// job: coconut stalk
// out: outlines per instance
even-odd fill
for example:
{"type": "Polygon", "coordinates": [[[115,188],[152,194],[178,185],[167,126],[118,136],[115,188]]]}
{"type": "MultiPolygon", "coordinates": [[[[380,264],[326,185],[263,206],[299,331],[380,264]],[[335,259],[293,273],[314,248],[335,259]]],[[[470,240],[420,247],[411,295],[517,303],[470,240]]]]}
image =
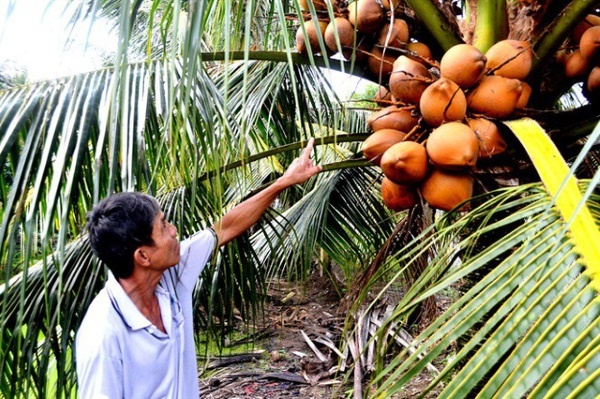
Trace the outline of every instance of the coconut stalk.
{"type": "Polygon", "coordinates": [[[442,48],[445,51],[457,44],[463,43],[463,41],[458,35],[454,26],[450,24],[448,20],[433,3],[434,2],[419,0],[405,0],[406,4],[415,12],[420,20],[442,48]]]}
{"type": "Polygon", "coordinates": [[[482,0],[477,2],[475,8],[471,3],[471,11],[476,14],[475,30],[472,44],[483,53],[484,53],[495,43],[508,37],[509,28],[506,7],[506,0],[482,0]]]}

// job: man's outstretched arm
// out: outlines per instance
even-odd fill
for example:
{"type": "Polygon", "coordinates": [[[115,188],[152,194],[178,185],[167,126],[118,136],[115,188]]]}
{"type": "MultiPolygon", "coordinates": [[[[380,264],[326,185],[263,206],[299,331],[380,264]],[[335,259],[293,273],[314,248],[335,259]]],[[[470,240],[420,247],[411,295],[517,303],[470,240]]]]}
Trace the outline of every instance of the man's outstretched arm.
{"type": "Polygon", "coordinates": [[[294,160],[285,173],[266,189],[249,198],[232,209],[223,216],[223,218],[212,226],[218,238],[219,245],[223,246],[244,232],[259,220],[262,215],[282,191],[296,184],[302,183],[321,171],[322,167],[314,164],[310,157],[314,144],[314,139],[311,138],[306,147],[300,156],[294,160]]]}

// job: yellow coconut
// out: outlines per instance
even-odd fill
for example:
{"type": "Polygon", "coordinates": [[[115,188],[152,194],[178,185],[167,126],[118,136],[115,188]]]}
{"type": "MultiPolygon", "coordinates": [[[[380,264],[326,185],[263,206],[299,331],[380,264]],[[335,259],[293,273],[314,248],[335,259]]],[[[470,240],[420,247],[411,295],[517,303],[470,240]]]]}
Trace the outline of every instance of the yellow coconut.
{"type": "Polygon", "coordinates": [[[306,11],[310,11],[310,2],[313,5],[315,10],[320,11],[326,11],[327,9],[327,0],[299,0],[299,3],[302,9],[306,11]]]}
{"type": "Polygon", "coordinates": [[[382,129],[370,135],[362,144],[362,152],[365,157],[376,165],[380,164],[383,153],[393,145],[402,141],[406,135],[404,132],[392,129],[382,129]]]}
{"type": "Polygon", "coordinates": [[[532,93],[532,89],[530,85],[528,83],[521,81],[522,89],[522,91],[518,101],[515,107],[515,108],[520,109],[526,108],[529,101],[529,99],[532,93]]]}
{"type": "Polygon", "coordinates": [[[422,64],[406,56],[399,56],[394,62],[392,72],[389,81],[389,85],[393,96],[399,101],[406,103],[418,104],[423,92],[431,82],[432,78],[428,69],[422,64]]]}
{"type": "Polygon", "coordinates": [[[396,55],[393,51],[389,49],[385,49],[385,52],[380,48],[376,46],[369,51],[367,64],[369,69],[377,78],[377,80],[387,80],[391,73],[392,73],[394,62],[396,59],[396,55]]]}
{"type": "Polygon", "coordinates": [[[494,74],[503,77],[525,80],[531,70],[533,59],[533,52],[529,43],[522,41],[507,39],[498,42],[488,49],[485,55],[487,61],[486,66],[489,70],[493,70],[494,74]]]}
{"type": "Polygon", "coordinates": [[[380,164],[382,170],[385,176],[397,184],[406,185],[416,184],[423,180],[427,173],[428,165],[427,153],[425,147],[421,144],[411,141],[404,141],[393,145],[383,153],[380,164]]]}
{"type": "Polygon", "coordinates": [[[440,63],[440,72],[441,76],[450,79],[464,89],[469,88],[476,84],[484,74],[486,65],[486,57],[474,46],[467,44],[459,44],[450,48],[443,56],[440,63]]]}
{"type": "Polygon", "coordinates": [[[400,48],[404,48],[409,39],[409,31],[408,24],[403,20],[399,18],[395,18],[393,24],[386,24],[378,31],[377,42],[378,45],[386,47],[400,48]]]}
{"type": "Polygon", "coordinates": [[[406,49],[413,53],[416,57],[410,54],[410,57],[418,61],[422,60],[424,58],[429,60],[433,59],[433,55],[429,47],[425,43],[419,42],[410,42],[406,45],[406,49]]]}
{"type": "Polygon", "coordinates": [[[507,147],[507,144],[495,123],[483,118],[474,118],[468,120],[468,125],[475,133],[479,142],[479,153],[478,158],[481,159],[489,158],[505,151],[507,147]]]}
{"type": "Polygon", "coordinates": [[[569,55],[565,63],[564,70],[565,77],[571,79],[580,79],[586,76],[587,72],[590,67],[590,61],[582,55],[579,49],[569,55]]]}
{"type": "Polygon", "coordinates": [[[585,31],[581,38],[579,46],[580,51],[583,57],[589,60],[590,62],[595,63],[600,60],[600,26],[594,26],[585,31]]]}
{"type": "Polygon", "coordinates": [[[449,79],[442,77],[427,87],[421,96],[419,106],[422,117],[431,126],[436,127],[446,122],[463,120],[466,114],[467,106],[466,98],[464,93],[456,83],[449,79]]]}
{"type": "Polygon", "coordinates": [[[384,203],[388,208],[394,211],[400,212],[411,208],[419,202],[418,190],[414,187],[396,184],[384,176],[381,185],[381,192],[384,203]]]}
{"type": "MultiPolygon", "coordinates": [[[[420,186],[420,191],[423,198],[431,207],[447,211],[452,209],[472,197],[474,180],[469,174],[455,173],[449,172],[434,168],[420,186]]],[[[469,203],[465,203],[459,210],[467,210],[470,208],[469,203]]]]}
{"type": "Polygon", "coordinates": [[[492,75],[483,77],[477,86],[470,91],[467,96],[467,104],[469,109],[475,112],[482,113],[490,117],[500,119],[505,118],[513,112],[519,100],[522,90],[522,85],[520,80],[506,78],[499,76],[492,75]]]}
{"type": "Polygon", "coordinates": [[[475,166],[478,158],[479,150],[479,141],[474,131],[468,125],[458,122],[449,122],[433,130],[428,139],[426,145],[427,154],[432,164],[439,168],[453,171],[470,169],[475,166]]]}
{"type": "Polygon", "coordinates": [[[367,119],[367,125],[374,131],[378,131],[384,129],[393,129],[405,132],[409,132],[418,124],[418,118],[413,113],[411,108],[404,107],[402,108],[392,105],[371,114],[367,119]]]}
{"type": "Polygon", "coordinates": [[[320,53],[321,51],[317,32],[320,31],[321,35],[323,36],[327,27],[328,23],[324,21],[314,20],[309,20],[304,23],[304,28],[308,37],[308,42],[306,39],[302,27],[299,28],[296,33],[296,42],[298,51],[303,54],[306,54],[308,50],[308,46],[307,43],[310,43],[310,48],[313,53],[320,53]]]}
{"type": "Polygon", "coordinates": [[[348,19],[357,30],[362,33],[369,34],[373,33],[379,30],[384,19],[384,9],[378,4],[377,0],[358,0],[348,5],[348,19]]]}
{"type": "Polygon", "coordinates": [[[328,24],[324,34],[324,39],[326,44],[329,49],[335,52],[340,51],[336,38],[336,34],[337,34],[343,55],[347,58],[351,55],[354,44],[354,29],[351,23],[345,18],[337,17],[328,24]]]}

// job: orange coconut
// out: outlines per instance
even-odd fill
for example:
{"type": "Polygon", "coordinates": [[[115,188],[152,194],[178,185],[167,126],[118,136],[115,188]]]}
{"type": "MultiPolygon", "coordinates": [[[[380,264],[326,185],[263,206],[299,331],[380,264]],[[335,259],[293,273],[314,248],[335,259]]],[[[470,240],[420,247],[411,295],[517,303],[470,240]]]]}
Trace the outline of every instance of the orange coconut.
{"type": "Polygon", "coordinates": [[[519,80],[506,78],[499,76],[492,75],[490,76],[484,76],[476,87],[469,92],[467,96],[467,100],[468,108],[475,112],[482,113],[490,117],[502,119],[510,115],[514,110],[520,97],[522,90],[522,85],[519,80]]]}
{"type": "Polygon", "coordinates": [[[589,91],[595,93],[599,92],[600,90],[600,66],[595,66],[591,71],[588,77],[586,86],[589,91]]]}
{"type": "MultiPolygon", "coordinates": [[[[471,176],[467,174],[447,172],[436,168],[433,169],[420,186],[420,191],[423,198],[431,207],[447,211],[451,210],[464,201],[472,197],[474,180],[471,176]]],[[[461,207],[461,210],[469,210],[469,204],[467,203],[461,207]]]]}
{"type": "Polygon", "coordinates": [[[520,109],[522,109],[526,107],[529,101],[529,99],[532,93],[532,89],[530,85],[528,83],[521,81],[522,89],[522,91],[518,101],[515,107],[515,108],[520,109]]]}
{"type": "Polygon", "coordinates": [[[585,31],[580,40],[579,47],[582,56],[589,60],[593,63],[600,61],[600,26],[594,26],[585,31]]]}
{"type": "Polygon", "coordinates": [[[423,92],[431,82],[431,75],[428,69],[422,64],[406,56],[399,56],[394,62],[392,72],[389,81],[389,85],[393,95],[399,102],[418,104],[423,92]]]}
{"type": "Polygon", "coordinates": [[[474,46],[467,44],[459,44],[450,48],[443,56],[440,63],[440,72],[441,76],[450,79],[464,89],[469,88],[476,84],[484,74],[486,65],[486,57],[474,46]]]}
{"type": "MultiPolygon", "coordinates": [[[[306,34],[308,38],[308,42],[313,53],[317,53],[321,52],[318,36],[318,30],[321,34],[323,36],[327,27],[328,23],[324,21],[314,20],[309,20],[304,23],[304,29],[306,30],[306,34]]],[[[305,34],[301,26],[296,33],[296,38],[297,48],[300,53],[305,54],[307,53],[308,49],[307,41],[304,35],[305,34]]]]}
{"type": "Polygon", "coordinates": [[[397,48],[404,48],[409,39],[409,31],[408,24],[403,20],[399,18],[395,18],[393,25],[385,24],[378,32],[377,40],[377,44],[381,46],[397,48]]]}
{"type": "Polygon", "coordinates": [[[367,119],[367,125],[374,131],[378,131],[384,129],[393,129],[408,132],[412,130],[418,123],[418,118],[414,116],[410,108],[402,108],[392,105],[371,114],[367,119]]]}
{"type": "Polygon", "coordinates": [[[571,37],[575,43],[579,43],[583,34],[590,28],[594,26],[600,26],[600,17],[592,14],[588,14],[584,20],[579,22],[571,33],[571,37]]]}
{"type": "Polygon", "coordinates": [[[564,67],[564,73],[566,78],[573,79],[580,79],[584,77],[587,73],[590,67],[590,61],[581,54],[580,50],[576,50],[568,56],[565,62],[564,67]]]}
{"type": "Polygon", "coordinates": [[[393,102],[391,92],[387,87],[383,86],[379,86],[374,98],[373,101],[380,106],[388,106],[393,102]]]}
{"type": "Polygon", "coordinates": [[[486,66],[489,70],[493,70],[495,75],[504,77],[524,80],[528,75],[531,70],[533,59],[533,52],[529,43],[522,41],[507,39],[498,42],[488,49],[485,55],[487,61],[486,66]]]}
{"type": "Polygon", "coordinates": [[[324,39],[326,44],[329,49],[335,52],[340,51],[336,38],[336,33],[343,53],[347,59],[351,55],[354,44],[354,29],[351,23],[345,18],[337,17],[328,24],[324,34],[324,39]]]}
{"type": "Polygon", "coordinates": [[[428,59],[433,59],[433,55],[429,47],[425,43],[419,42],[410,42],[406,45],[406,49],[410,51],[416,55],[417,57],[409,56],[419,61],[423,58],[428,59]]]}
{"type": "Polygon", "coordinates": [[[362,152],[365,157],[376,165],[380,165],[382,154],[393,145],[402,141],[406,135],[404,132],[392,129],[383,129],[375,132],[365,139],[362,145],[362,152]]]}
{"type": "Polygon", "coordinates": [[[419,183],[426,176],[428,165],[427,153],[425,147],[421,144],[411,141],[404,141],[393,145],[383,153],[380,164],[382,170],[385,176],[397,184],[408,185],[419,183]]]}
{"type": "Polygon", "coordinates": [[[402,2],[401,0],[381,0],[381,3],[384,8],[389,11],[390,10],[396,10],[402,2]]]}
{"type": "Polygon", "coordinates": [[[388,78],[392,72],[393,68],[394,61],[396,60],[396,55],[393,51],[389,49],[385,49],[385,53],[380,47],[374,46],[370,51],[368,55],[368,59],[367,64],[370,71],[380,79],[384,80],[388,78]]]}
{"type": "Polygon", "coordinates": [[[419,200],[417,189],[414,187],[396,184],[384,176],[381,185],[381,192],[384,204],[390,209],[398,212],[409,209],[417,204],[419,200]]]}
{"type": "Polygon", "coordinates": [[[468,120],[468,125],[475,133],[479,142],[479,152],[478,159],[489,158],[505,151],[507,147],[507,144],[495,123],[483,118],[474,118],[468,120]]]}
{"type": "Polygon", "coordinates": [[[369,34],[373,33],[380,29],[381,25],[384,20],[384,12],[382,7],[377,2],[377,0],[358,0],[348,5],[348,19],[359,32],[369,34]]]}
{"type": "Polygon", "coordinates": [[[467,106],[466,98],[464,93],[456,83],[449,79],[442,77],[427,87],[421,96],[419,106],[421,114],[425,121],[431,126],[436,127],[445,122],[463,120],[466,114],[467,106]]]}
{"type": "Polygon", "coordinates": [[[479,150],[479,142],[475,133],[468,125],[458,122],[450,122],[444,124],[437,128],[430,134],[426,144],[427,154],[432,164],[437,167],[442,169],[455,171],[469,169],[475,166],[478,158],[479,150]]]}

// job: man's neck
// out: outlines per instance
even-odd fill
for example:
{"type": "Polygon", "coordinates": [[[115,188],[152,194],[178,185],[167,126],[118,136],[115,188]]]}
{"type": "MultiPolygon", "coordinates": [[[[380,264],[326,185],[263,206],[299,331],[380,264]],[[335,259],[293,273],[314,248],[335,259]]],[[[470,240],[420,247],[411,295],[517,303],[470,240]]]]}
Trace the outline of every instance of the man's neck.
{"type": "Polygon", "coordinates": [[[134,273],[128,278],[124,278],[117,279],[120,285],[141,313],[153,324],[161,331],[165,332],[164,326],[162,320],[159,304],[155,292],[155,290],[161,278],[161,274],[151,271],[145,270],[141,271],[134,269],[134,273]]]}

